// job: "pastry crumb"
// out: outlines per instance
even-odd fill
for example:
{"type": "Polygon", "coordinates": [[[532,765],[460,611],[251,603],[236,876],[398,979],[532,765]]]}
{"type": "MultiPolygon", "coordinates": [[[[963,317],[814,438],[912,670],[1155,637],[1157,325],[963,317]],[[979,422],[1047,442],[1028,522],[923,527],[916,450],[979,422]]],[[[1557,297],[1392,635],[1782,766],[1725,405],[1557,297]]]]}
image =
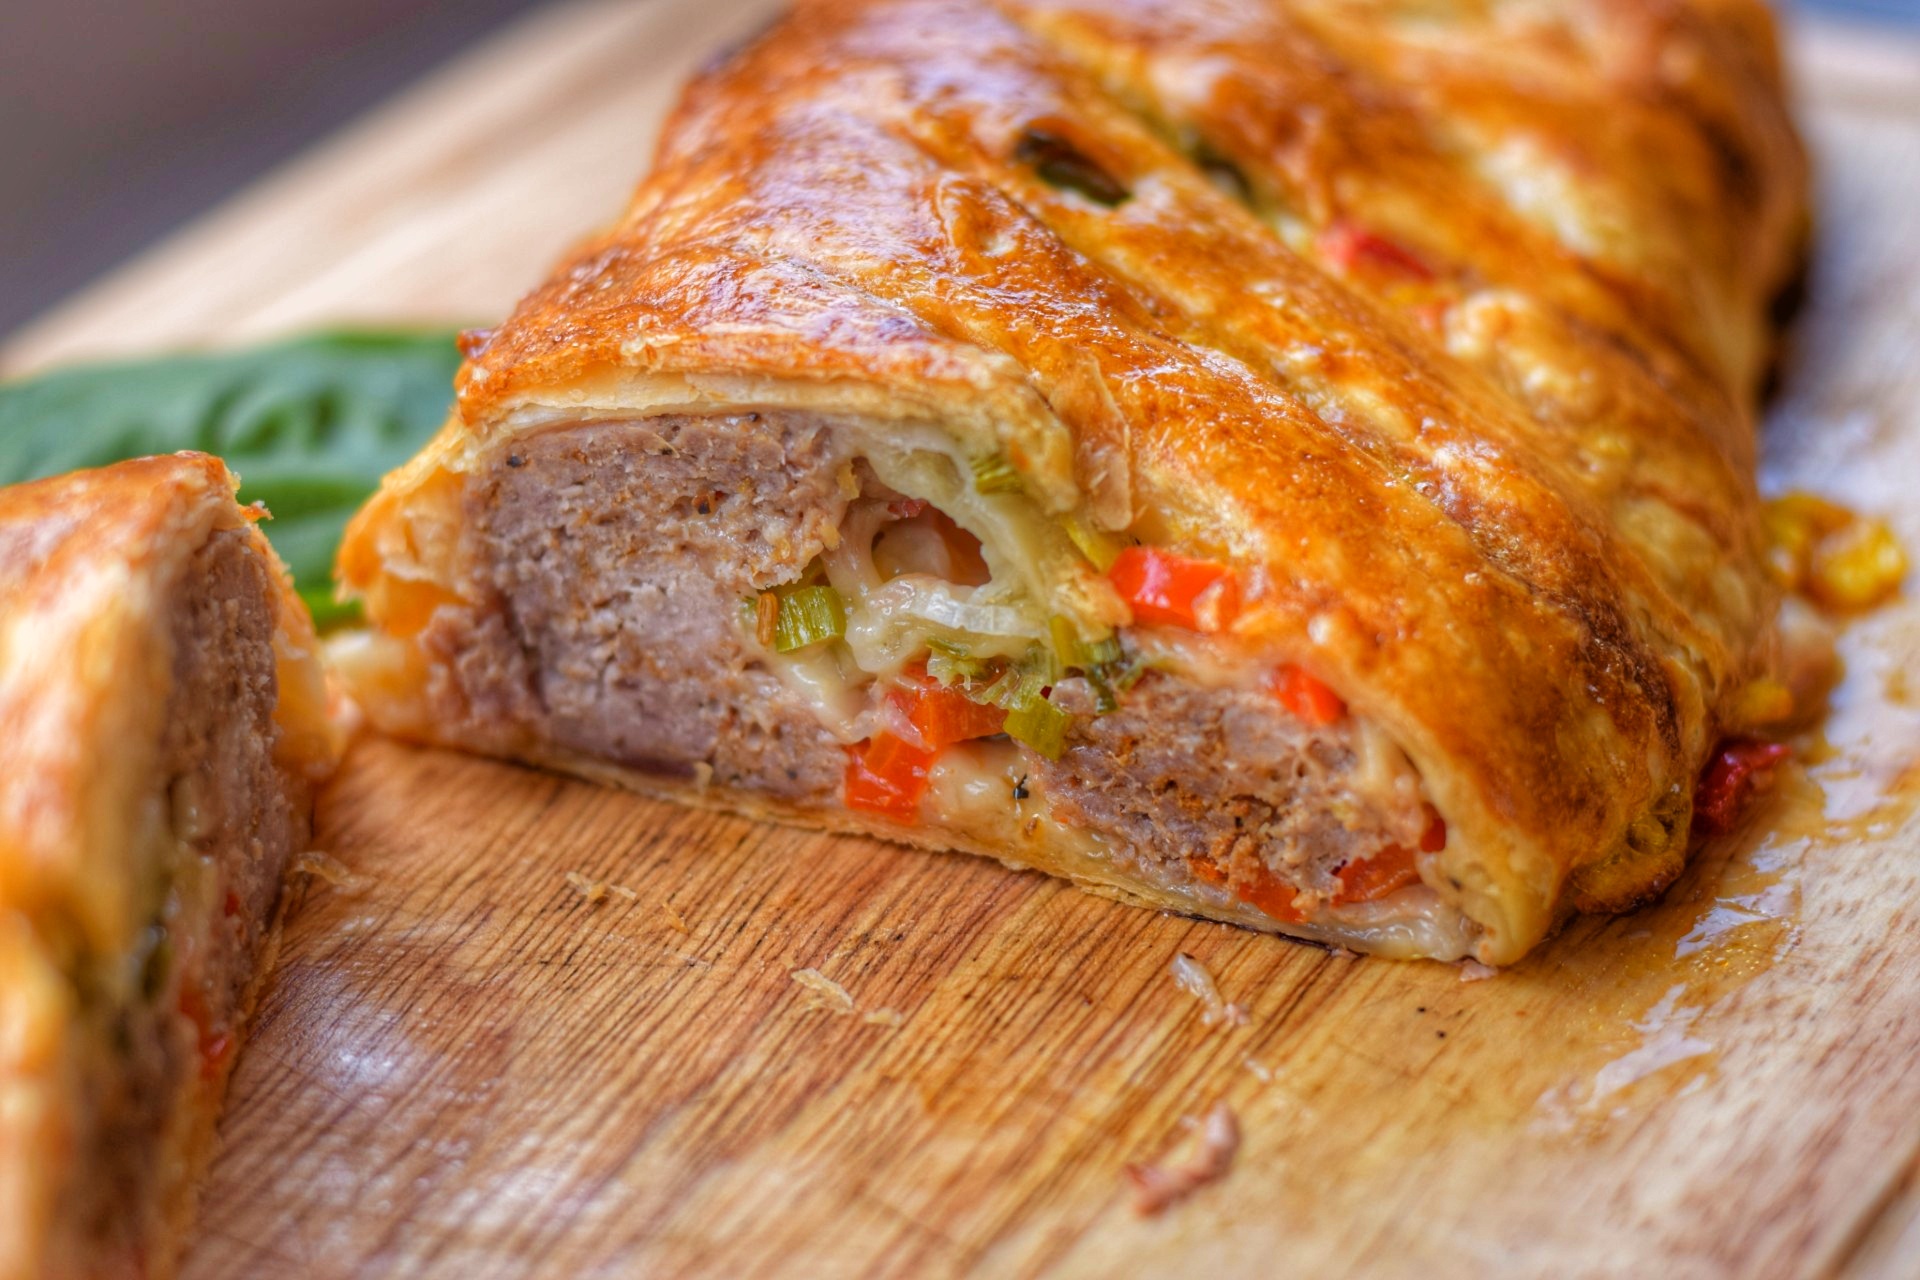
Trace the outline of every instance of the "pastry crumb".
{"type": "Polygon", "coordinates": [[[687,922],[680,912],[673,906],[669,900],[663,898],[659,902],[660,911],[665,915],[668,925],[676,931],[684,935],[691,933],[687,922]]]}
{"type": "Polygon", "coordinates": [[[288,877],[303,876],[310,883],[315,880],[322,881],[334,888],[347,893],[356,892],[364,888],[367,882],[365,878],[353,872],[332,856],[322,851],[308,851],[298,855],[288,868],[288,877]]]}
{"type": "Polygon", "coordinates": [[[807,989],[813,996],[810,1007],[821,1009],[836,1016],[851,1015],[855,1010],[854,1001],[844,986],[827,977],[816,969],[806,968],[791,971],[790,976],[795,983],[807,989]]]}
{"type": "Polygon", "coordinates": [[[608,888],[605,882],[594,880],[577,871],[568,870],[564,877],[567,885],[579,894],[590,904],[596,904],[607,897],[608,888]]]}
{"type": "MultiPolygon", "coordinates": [[[[1123,1170],[1134,1191],[1133,1209],[1138,1216],[1155,1216],[1207,1184],[1220,1180],[1230,1171],[1242,1140],[1237,1118],[1226,1102],[1217,1102],[1198,1126],[1197,1142],[1186,1159],[1166,1165],[1128,1164],[1123,1170]]],[[[1196,1125],[1190,1116],[1183,1123],[1190,1128],[1196,1125]]]]}
{"type": "Polygon", "coordinates": [[[1242,1005],[1223,1001],[1211,973],[1202,964],[1186,953],[1177,954],[1168,969],[1178,985],[1203,1003],[1202,1023],[1206,1026],[1225,1025],[1231,1027],[1245,1027],[1251,1019],[1242,1005]]]}
{"type": "MultiPolygon", "coordinates": [[[[565,875],[566,884],[590,904],[597,904],[612,896],[617,896],[630,904],[638,901],[640,895],[630,887],[606,881],[596,880],[577,871],[567,871],[565,875]]],[[[682,927],[681,932],[687,931],[682,927]]]]}
{"type": "MultiPolygon", "coordinates": [[[[789,975],[795,983],[807,989],[810,996],[808,1007],[826,1012],[836,1016],[849,1016],[859,1012],[852,996],[843,985],[827,977],[815,968],[792,970],[789,975]]],[[[867,1025],[895,1028],[904,1025],[905,1019],[903,1013],[889,1007],[881,1007],[860,1014],[860,1021],[867,1025]]]]}
{"type": "Polygon", "coordinates": [[[1498,977],[1499,970],[1471,958],[1460,962],[1460,982],[1475,982],[1498,977]]]}

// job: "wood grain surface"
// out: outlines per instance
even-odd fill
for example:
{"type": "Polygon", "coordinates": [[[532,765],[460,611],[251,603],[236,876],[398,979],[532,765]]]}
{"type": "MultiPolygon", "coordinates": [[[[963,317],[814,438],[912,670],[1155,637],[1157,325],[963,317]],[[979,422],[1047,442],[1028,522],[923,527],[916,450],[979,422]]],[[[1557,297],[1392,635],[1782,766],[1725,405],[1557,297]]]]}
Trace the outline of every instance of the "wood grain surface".
{"type": "MultiPolygon", "coordinates": [[[[1485,981],[1460,967],[1371,961],[1110,903],[997,865],[699,814],[505,765],[363,740],[321,805],[320,836],[352,879],[307,881],[235,1086],[187,1277],[1013,1274],[1653,1276],[1920,1276],[1920,820],[1920,608],[1908,600],[1847,629],[1848,675],[1823,734],[1802,744],[1807,765],[1749,831],[1710,849],[1659,906],[1614,921],[1578,923],[1523,965],[1485,981]],[[1194,1118],[1225,1102],[1244,1138],[1229,1176],[1155,1218],[1135,1215],[1123,1167],[1177,1156],[1194,1118]],[[1167,970],[1182,951],[1206,965],[1247,1024],[1212,1026],[1167,970]],[[803,969],[843,985],[851,1011],[791,976],[803,969]]],[[[341,319],[484,319],[501,313],[569,239],[617,209],[678,80],[711,46],[754,25],[768,5],[655,0],[550,9],[21,335],[0,358],[13,371],[95,353],[251,338],[341,319]]],[[[1813,488],[1894,518],[1911,548],[1920,540],[1920,48],[1818,26],[1796,37],[1806,122],[1821,159],[1823,229],[1812,294],[1768,433],[1769,485],[1813,488]]]]}

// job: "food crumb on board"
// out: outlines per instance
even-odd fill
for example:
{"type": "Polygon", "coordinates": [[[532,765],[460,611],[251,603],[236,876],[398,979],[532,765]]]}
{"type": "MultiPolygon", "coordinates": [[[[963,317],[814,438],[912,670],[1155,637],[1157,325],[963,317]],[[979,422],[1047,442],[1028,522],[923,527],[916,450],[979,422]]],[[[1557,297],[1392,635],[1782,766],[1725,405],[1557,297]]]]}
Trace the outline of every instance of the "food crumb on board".
{"type": "Polygon", "coordinates": [[[1476,982],[1497,977],[1500,970],[1472,959],[1466,959],[1460,963],[1460,982],[1476,982]]]}
{"type": "Polygon", "coordinates": [[[596,904],[612,896],[617,896],[629,903],[637,902],[639,898],[637,891],[623,885],[593,879],[577,871],[569,871],[564,874],[567,885],[581,896],[590,904],[596,904]]]}
{"type": "Polygon", "coordinates": [[[605,882],[590,879],[578,871],[569,870],[565,874],[565,880],[568,886],[576,891],[590,904],[598,903],[607,897],[608,888],[605,882]]]}
{"type": "Polygon", "coordinates": [[[1223,1001],[1211,973],[1202,964],[1186,953],[1180,952],[1170,964],[1169,971],[1178,985],[1203,1003],[1202,1024],[1209,1027],[1222,1024],[1232,1027],[1248,1026],[1249,1016],[1243,1005],[1223,1001]]]}
{"type": "Polygon", "coordinates": [[[1243,1058],[1242,1065],[1253,1075],[1264,1083],[1271,1083],[1274,1077],[1272,1069],[1266,1065],[1249,1056],[1243,1058]]]}
{"type": "MultiPolygon", "coordinates": [[[[807,989],[810,995],[807,1007],[827,1012],[835,1016],[848,1016],[858,1012],[855,1001],[845,987],[813,968],[792,970],[789,975],[795,983],[807,989]]],[[[860,1020],[868,1025],[896,1028],[904,1025],[905,1019],[902,1013],[889,1007],[880,1007],[861,1014],[860,1020]]]]}
{"type": "Polygon", "coordinates": [[[813,996],[812,1007],[822,1009],[837,1016],[849,1015],[855,1011],[855,1003],[845,987],[822,974],[816,969],[806,968],[791,971],[790,976],[794,982],[807,989],[813,996]]]}
{"type": "Polygon", "coordinates": [[[319,851],[308,851],[300,854],[294,859],[288,870],[288,877],[303,876],[309,881],[319,880],[340,891],[352,893],[364,888],[367,882],[365,878],[354,873],[329,854],[319,851]]]}
{"type": "Polygon", "coordinates": [[[659,903],[660,909],[665,916],[669,926],[681,934],[690,934],[690,929],[684,917],[668,900],[663,898],[659,903]]]}
{"type": "Polygon", "coordinates": [[[1128,1164],[1123,1170],[1134,1191],[1133,1209],[1138,1216],[1156,1215],[1204,1186],[1223,1178],[1230,1171],[1241,1142],[1240,1128],[1234,1111],[1224,1101],[1216,1103],[1199,1125],[1197,1142],[1191,1154],[1183,1161],[1164,1165],[1128,1164]]]}

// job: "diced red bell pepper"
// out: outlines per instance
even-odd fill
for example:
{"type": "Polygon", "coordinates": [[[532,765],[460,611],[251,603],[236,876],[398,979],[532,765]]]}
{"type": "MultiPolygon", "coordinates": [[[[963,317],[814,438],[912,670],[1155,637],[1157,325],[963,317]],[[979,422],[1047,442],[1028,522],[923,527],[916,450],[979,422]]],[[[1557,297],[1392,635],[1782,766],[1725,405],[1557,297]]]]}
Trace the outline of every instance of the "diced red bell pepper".
{"type": "Polygon", "coordinates": [[[1002,732],[1007,716],[1005,709],[989,704],[976,703],[956,688],[936,686],[919,692],[909,712],[909,720],[920,733],[926,746],[934,750],[956,743],[990,736],[1002,732]]]}
{"type": "Polygon", "coordinates": [[[1275,670],[1269,680],[1270,690],[1294,716],[1311,726],[1323,727],[1337,723],[1347,712],[1346,704],[1330,688],[1295,665],[1285,664],[1275,670]]]}
{"type": "Polygon", "coordinates": [[[848,808],[871,812],[905,823],[917,818],[920,802],[928,784],[928,773],[939,752],[917,747],[885,731],[850,749],[844,781],[844,800],[848,808]]]}
{"type": "Polygon", "coordinates": [[[1299,890],[1284,882],[1262,867],[1252,875],[1232,885],[1232,890],[1238,898],[1260,910],[1273,919],[1285,922],[1299,922],[1305,919],[1305,914],[1294,904],[1299,890]]]}
{"type": "Polygon", "coordinates": [[[941,685],[925,674],[924,663],[916,662],[908,666],[901,675],[911,683],[907,687],[891,690],[888,696],[921,737],[921,746],[934,751],[955,743],[986,737],[1002,732],[1007,713],[1003,708],[974,701],[958,688],[941,685]]]}
{"type": "Polygon", "coordinates": [[[1229,627],[1241,609],[1238,579],[1231,567],[1210,561],[1186,558],[1157,548],[1136,545],[1122,550],[1108,571],[1109,580],[1130,607],[1136,624],[1169,625],[1213,633],[1229,627]]]}
{"type": "Polygon", "coordinates": [[[1206,858],[1193,858],[1189,864],[1192,874],[1206,883],[1227,887],[1239,900],[1255,907],[1274,919],[1289,922],[1301,922],[1306,916],[1294,906],[1297,890],[1281,881],[1262,866],[1233,878],[1228,869],[1206,858]]]}
{"type": "Polygon", "coordinates": [[[1755,797],[1773,784],[1778,766],[1791,757],[1791,748],[1785,744],[1747,740],[1725,742],[1704,770],[1695,793],[1692,827],[1696,834],[1712,836],[1726,834],[1734,829],[1755,797]]]}
{"type": "Polygon", "coordinates": [[[1369,269],[1423,282],[1434,280],[1434,272],[1423,260],[1402,245],[1340,218],[1318,236],[1318,247],[1341,271],[1350,273],[1358,269],[1369,269]]]}
{"type": "Polygon", "coordinates": [[[1340,887],[1332,900],[1337,904],[1373,901],[1419,881],[1414,852],[1398,844],[1379,849],[1371,858],[1351,860],[1334,873],[1340,887]]]}
{"type": "MultiPolygon", "coordinates": [[[[1348,862],[1334,873],[1341,887],[1332,900],[1337,904],[1375,900],[1419,881],[1418,860],[1413,851],[1396,844],[1382,849],[1369,859],[1348,862]]],[[[1439,813],[1429,805],[1427,809],[1428,822],[1418,841],[1418,851],[1429,853],[1441,851],[1447,844],[1447,826],[1439,813]]]]}

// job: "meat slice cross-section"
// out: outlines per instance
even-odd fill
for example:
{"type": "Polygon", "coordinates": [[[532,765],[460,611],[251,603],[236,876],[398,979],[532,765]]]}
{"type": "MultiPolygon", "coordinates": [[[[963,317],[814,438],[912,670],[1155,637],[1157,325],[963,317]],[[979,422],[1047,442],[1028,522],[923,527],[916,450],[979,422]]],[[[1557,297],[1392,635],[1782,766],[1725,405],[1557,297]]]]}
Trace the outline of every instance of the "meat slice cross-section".
{"type": "Polygon", "coordinates": [[[291,856],[309,847],[313,789],[331,767],[334,751],[310,621],[218,460],[183,453],[2,489],[0,493],[0,739],[0,1027],[0,1277],[10,1280],[170,1274],[211,1138],[216,1111],[277,934],[283,876],[291,856]]]}

